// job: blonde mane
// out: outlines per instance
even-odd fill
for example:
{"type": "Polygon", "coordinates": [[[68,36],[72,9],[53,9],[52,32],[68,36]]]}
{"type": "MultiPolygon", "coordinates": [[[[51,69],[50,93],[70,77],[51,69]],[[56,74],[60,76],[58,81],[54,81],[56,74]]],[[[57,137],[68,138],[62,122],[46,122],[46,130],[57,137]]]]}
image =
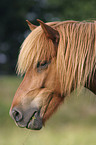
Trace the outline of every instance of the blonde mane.
{"type": "Polygon", "coordinates": [[[52,59],[53,57],[57,57],[56,61],[57,65],[57,73],[60,81],[61,87],[61,92],[62,94],[66,94],[70,93],[72,88],[74,89],[79,86],[81,85],[85,85],[86,82],[89,77],[90,80],[90,77],[94,72],[96,69],[96,22],[85,22],[69,21],[66,21],[62,22],[56,22],[46,23],[56,29],[59,33],[60,37],[57,54],[56,53],[54,49],[54,46],[51,40],[46,38],[45,34],[41,28],[40,26],[33,30],[25,40],[22,45],[18,60],[17,66],[17,70],[19,74],[23,74],[31,67],[35,68],[38,62],[38,61],[42,61],[52,59]]]}

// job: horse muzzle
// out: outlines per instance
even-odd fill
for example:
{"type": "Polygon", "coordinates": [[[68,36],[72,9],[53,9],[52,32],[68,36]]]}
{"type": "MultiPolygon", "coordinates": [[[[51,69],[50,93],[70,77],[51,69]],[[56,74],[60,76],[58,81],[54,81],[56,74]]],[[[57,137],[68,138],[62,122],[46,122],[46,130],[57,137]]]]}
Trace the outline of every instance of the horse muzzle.
{"type": "Polygon", "coordinates": [[[30,108],[26,110],[23,111],[22,109],[18,107],[14,107],[9,113],[12,118],[19,127],[26,127],[27,129],[36,130],[40,130],[42,127],[43,126],[42,119],[40,116],[40,110],[39,110],[36,108],[30,108]]]}

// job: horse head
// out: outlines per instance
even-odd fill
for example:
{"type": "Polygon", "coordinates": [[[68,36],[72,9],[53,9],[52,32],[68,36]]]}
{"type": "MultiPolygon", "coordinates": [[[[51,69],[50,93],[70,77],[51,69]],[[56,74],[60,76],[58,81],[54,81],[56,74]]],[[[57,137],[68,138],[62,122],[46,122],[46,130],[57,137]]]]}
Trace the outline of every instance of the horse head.
{"type": "Polygon", "coordinates": [[[25,127],[29,129],[37,130],[41,129],[47,119],[55,112],[59,105],[63,102],[64,98],[68,95],[76,88],[82,86],[80,85],[86,86],[96,94],[96,44],[95,46],[96,41],[96,37],[95,35],[96,31],[95,27],[95,23],[70,21],[60,22],[55,22],[45,23],[38,19],[40,26],[36,26],[27,21],[29,26],[32,31],[25,40],[22,45],[18,60],[17,66],[17,70],[21,75],[25,74],[24,78],[16,92],[12,104],[10,111],[10,115],[15,121],[17,125],[21,127],[25,127]],[[88,81],[88,87],[86,84],[88,81]]]}
{"type": "MultiPolygon", "coordinates": [[[[53,43],[53,47],[54,51],[53,56],[47,59],[41,60],[38,61],[35,67],[30,66],[27,71],[24,78],[17,91],[14,97],[13,102],[11,107],[10,112],[11,117],[15,120],[16,124],[21,127],[25,127],[30,129],[34,129],[37,130],[42,128],[42,126],[45,122],[52,114],[57,108],[62,101],[63,101],[63,97],[61,97],[60,92],[60,87],[56,70],[56,56],[59,39],[59,35],[58,31],[49,26],[43,22],[39,20],[37,21],[40,23],[42,30],[45,35],[46,39],[47,39],[53,43]]],[[[29,21],[27,21],[29,26],[31,30],[36,29],[36,26],[32,25],[29,21]]]]}

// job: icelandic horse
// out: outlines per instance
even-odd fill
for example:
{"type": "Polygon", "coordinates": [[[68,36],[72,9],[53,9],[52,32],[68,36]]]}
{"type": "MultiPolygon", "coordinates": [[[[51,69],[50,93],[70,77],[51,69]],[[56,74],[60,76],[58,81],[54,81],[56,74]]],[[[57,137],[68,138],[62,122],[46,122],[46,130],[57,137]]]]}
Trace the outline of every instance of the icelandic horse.
{"type": "Polygon", "coordinates": [[[74,90],[79,87],[83,86],[87,88],[91,91],[96,95],[96,21],[89,22],[85,21],[80,22],[78,21],[73,21],[53,22],[45,23],[38,19],[40,26],[36,26],[32,24],[27,20],[29,26],[32,31],[27,37],[22,44],[17,64],[17,73],[22,75],[25,74],[24,78],[16,92],[12,104],[10,111],[10,115],[17,125],[21,127],[25,127],[29,129],[36,130],[40,130],[45,123],[46,120],[55,112],[59,105],[63,102],[65,97],[69,95],[74,90]]]}

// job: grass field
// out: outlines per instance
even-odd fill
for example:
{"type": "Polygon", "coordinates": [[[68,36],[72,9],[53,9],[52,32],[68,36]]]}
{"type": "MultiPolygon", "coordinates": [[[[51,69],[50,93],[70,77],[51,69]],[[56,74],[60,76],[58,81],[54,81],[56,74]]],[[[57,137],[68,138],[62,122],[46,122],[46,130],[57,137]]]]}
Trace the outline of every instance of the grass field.
{"type": "Polygon", "coordinates": [[[9,115],[9,111],[12,101],[12,99],[14,95],[16,90],[20,83],[22,79],[20,78],[8,76],[0,77],[0,145],[96,145],[96,95],[94,95],[90,92],[86,90],[83,88],[81,92],[79,92],[75,91],[70,97],[68,97],[62,105],[49,121],[48,120],[44,128],[43,129],[39,131],[33,131],[22,128],[17,127],[14,122],[10,117],[9,115]]]}

